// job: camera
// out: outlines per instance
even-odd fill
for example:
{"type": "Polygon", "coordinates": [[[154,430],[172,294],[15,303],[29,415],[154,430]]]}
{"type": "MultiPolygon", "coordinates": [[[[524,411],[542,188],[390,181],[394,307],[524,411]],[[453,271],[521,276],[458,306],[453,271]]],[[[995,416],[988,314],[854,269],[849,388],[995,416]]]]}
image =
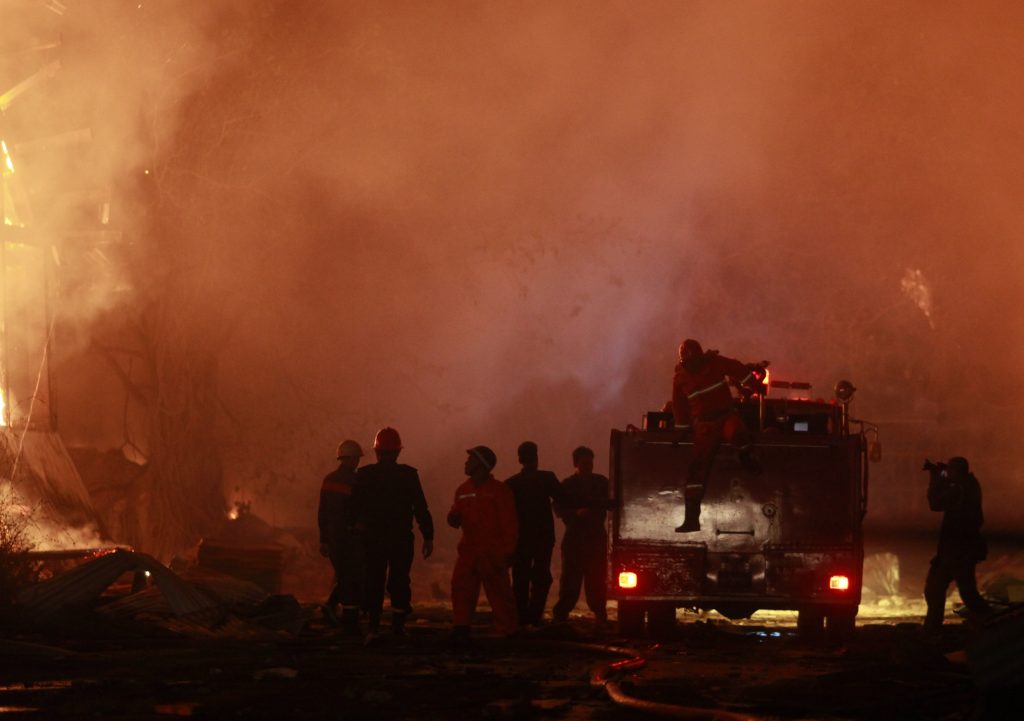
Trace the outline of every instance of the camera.
{"type": "Polygon", "coordinates": [[[940,462],[939,463],[935,463],[927,459],[925,459],[922,470],[930,472],[944,478],[948,478],[950,474],[948,464],[940,462]]]}

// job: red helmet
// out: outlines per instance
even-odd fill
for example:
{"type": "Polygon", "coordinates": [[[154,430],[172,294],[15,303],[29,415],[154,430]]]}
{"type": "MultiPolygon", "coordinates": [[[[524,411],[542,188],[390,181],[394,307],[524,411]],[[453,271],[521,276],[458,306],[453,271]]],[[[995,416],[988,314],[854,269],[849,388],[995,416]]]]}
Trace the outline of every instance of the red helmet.
{"type": "Polygon", "coordinates": [[[398,451],[402,449],[402,443],[399,433],[394,428],[388,427],[384,427],[378,431],[375,437],[373,446],[374,450],[387,451],[398,451]]]}

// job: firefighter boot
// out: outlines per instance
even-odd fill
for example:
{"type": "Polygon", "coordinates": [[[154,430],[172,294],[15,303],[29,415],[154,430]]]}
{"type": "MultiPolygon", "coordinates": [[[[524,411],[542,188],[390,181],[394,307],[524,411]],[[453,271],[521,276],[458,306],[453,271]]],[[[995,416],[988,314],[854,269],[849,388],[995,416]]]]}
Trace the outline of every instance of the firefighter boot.
{"type": "Polygon", "coordinates": [[[337,627],[339,624],[339,620],[336,613],[334,604],[328,603],[321,606],[321,611],[325,622],[329,625],[337,627]]]}
{"type": "Polygon", "coordinates": [[[392,617],[391,621],[392,625],[392,632],[394,636],[403,637],[406,635],[405,625],[407,616],[407,611],[392,611],[392,617]]]}
{"type": "Polygon", "coordinates": [[[379,614],[370,613],[368,620],[367,632],[364,637],[364,645],[371,645],[379,638],[379,625],[380,619],[379,614]]]}
{"type": "Polygon", "coordinates": [[[464,646],[468,644],[471,638],[470,631],[470,626],[466,625],[455,625],[452,630],[448,638],[448,642],[454,646],[464,646]]]}
{"type": "Polygon", "coordinates": [[[342,607],[341,624],[343,631],[346,635],[358,635],[359,631],[358,619],[359,617],[359,609],[356,607],[342,607]]]}
{"type": "Polygon", "coordinates": [[[685,500],[685,514],[683,524],[674,530],[678,533],[687,533],[700,531],[699,517],[700,513],[700,502],[693,500],[685,500]]]}

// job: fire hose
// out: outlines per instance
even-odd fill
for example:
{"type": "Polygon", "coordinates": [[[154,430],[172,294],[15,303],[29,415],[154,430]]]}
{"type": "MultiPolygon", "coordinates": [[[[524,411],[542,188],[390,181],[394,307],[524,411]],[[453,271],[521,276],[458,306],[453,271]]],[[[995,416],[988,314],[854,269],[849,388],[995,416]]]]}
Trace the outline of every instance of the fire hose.
{"type": "Polygon", "coordinates": [[[708,708],[694,707],[651,701],[632,696],[624,692],[618,678],[623,674],[642,670],[647,664],[647,659],[640,655],[600,666],[591,675],[591,684],[603,687],[611,701],[619,706],[660,716],[691,721],[765,721],[761,717],[708,708]]]}
{"type": "MultiPolygon", "coordinates": [[[[639,671],[646,667],[648,662],[646,656],[658,649],[658,644],[645,651],[619,646],[568,641],[543,640],[539,643],[559,648],[569,648],[621,656],[621,660],[599,665],[592,671],[590,683],[594,686],[603,687],[610,700],[618,706],[658,716],[689,721],[769,721],[764,717],[712,708],[687,706],[646,700],[627,694],[623,689],[620,680],[621,676],[639,671]]],[[[530,645],[539,645],[535,639],[530,645]]]]}
{"type": "Polygon", "coordinates": [[[617,661],[601,664],[592,671],[590,681],[591,685],[603,687],[609,699],[618,706],[658,716],[689,721],[770,721],[767,717],[703,707],[695,707],[645,700],[628,694],[623,690],[620,676],[642,670],[648,663],[646,656],[658,650],[657,644],[646,650],[614,645],[550,639],[515,639],[526,647],[535,648],[540,646],[600,653],[622,657],[617,661]]]}

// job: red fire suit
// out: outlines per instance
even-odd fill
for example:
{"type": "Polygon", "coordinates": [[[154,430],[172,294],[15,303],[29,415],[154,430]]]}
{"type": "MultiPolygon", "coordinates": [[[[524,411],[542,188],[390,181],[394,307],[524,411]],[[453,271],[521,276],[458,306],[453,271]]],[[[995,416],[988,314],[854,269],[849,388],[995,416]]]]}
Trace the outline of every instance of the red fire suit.
{"type": "Polygon", "coordinates": [[[318,510],[318,523],[320,535],[320,543],[328,545],[328,554],[335,573],[334,585],[326,604],[332,611],[338,603],[342,604],[343,618],[350,623],[358,619],[359,606],[362,600],[364,576],[364,550],[361,536],[353,528],[355,521],[352,499],[356,473],[354,469],[341,466],[325,477],[322,482],[318,510]]]}
{"type": "Polygon", "coordinates": [[[450,513],[460,516],[462,535],[458,548],[458,556],[451,580],[454,626],[468,626],[471,621],[482,585],[493,611],[496,630],[499,634],[508,635],[514,632],[517,624],[516,607],[509,576],[509,562],[517,545],[517,521],[514,496],[506,485],[490,476],[479,484],[469,478],[457,488],[450,513]]]}
{"type": "Polygon", "coordinates": [[[729,389],[729,382],[737,386],[747,386],[760,381],[749,367],[737,360],[710,351],[690,360],[677,364],[673,380],[672,409],[676,425],[694,425],[694,455],[689,467],[684,496],[685,501],[699,503],[704,496],[707,479],[718,447],[724,441],[736,446],[742,452],[749,451],[753,439],[735,409],[735,404],[729,389]]]}

